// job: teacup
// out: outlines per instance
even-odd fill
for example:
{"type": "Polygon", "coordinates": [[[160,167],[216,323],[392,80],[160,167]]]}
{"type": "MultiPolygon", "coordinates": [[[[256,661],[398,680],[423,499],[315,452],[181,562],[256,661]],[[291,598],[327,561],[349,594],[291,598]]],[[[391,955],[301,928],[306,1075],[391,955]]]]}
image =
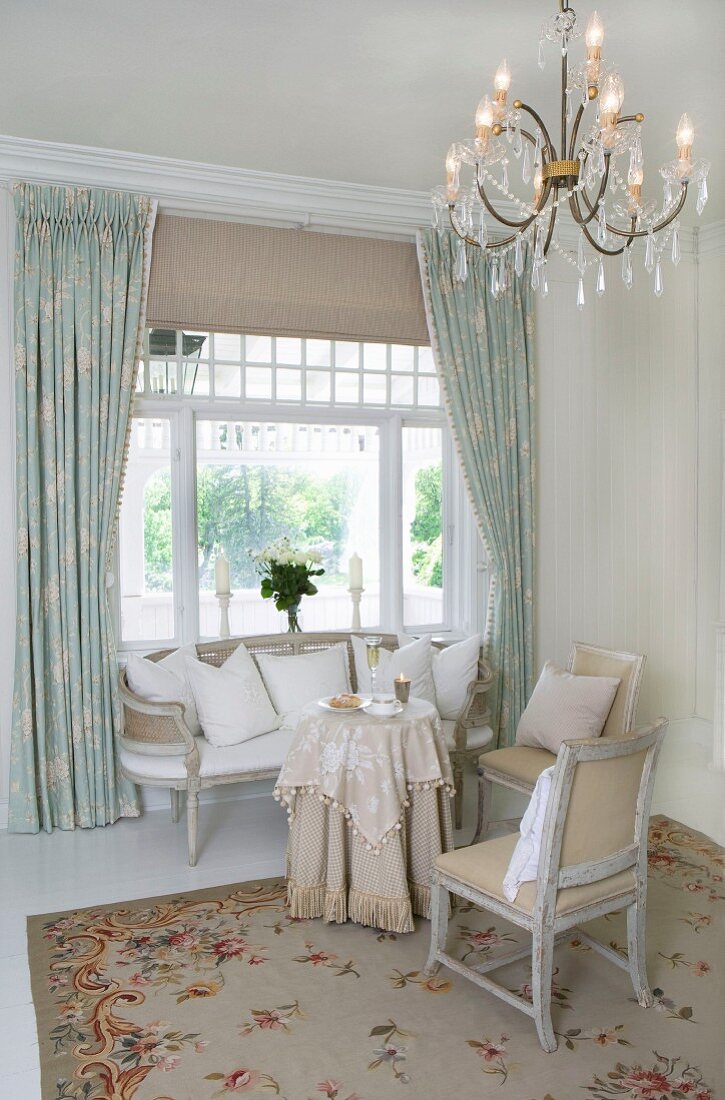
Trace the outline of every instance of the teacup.
{"type": "Polygon", "coordinates": [[[378,696],[372,699],[367,709],[369,713],[378,716],[391,716],[400,713],[404,706],[393,696],[386,696],[382,697],[378,696]]]}

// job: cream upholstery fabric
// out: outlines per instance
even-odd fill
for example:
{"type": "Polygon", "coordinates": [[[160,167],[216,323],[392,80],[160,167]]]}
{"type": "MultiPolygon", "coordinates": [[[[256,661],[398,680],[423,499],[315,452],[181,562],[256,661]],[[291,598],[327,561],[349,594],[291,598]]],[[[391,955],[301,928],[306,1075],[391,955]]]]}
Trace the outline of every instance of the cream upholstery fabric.
{"type": "Polygon", "coordinates": [[[611,759],[580,763],[576,765],[562,843],[561,866],[605,858],[633,843],[636,805],[645,755],[645,751],[611,759]],[[608,793],[605,799],[600,796],[603,789],[608,793]]]}
{"type": "Polygon", "coordinates": [[[556,754],[563,741],[599,737],[603,729],[620,683],[619,679],[611,677],[577,675],[565,670],[552,661],[546,661],[533,692],[519,722],[516,735],[516,746],[540,747],[556,754]]]}
{"type": "Polygon", "coordinates": [[[634,677],[639,669],[642,658],[638,655],[619,656],[606,654],[596,650],[590,650],[583,646],[576,646],[571,670],[575,675],[615,677],[621,681],[601,736],[620,736],[629,731],[625,729],[625,710],[634,677]]]}
{"type": "MultiPolygon", "coordinates": [[[[466,746],[470,749],[479,749],[484,747],[490,743],[493,738],[493,732],[490,726],[481,726],[468,729],[466,746]]],[[[442,725],[447,747],[451,750],[455,749],[454,733],[456,722],[452,720],[442,720],[442,725]]]]}
{"type": "Polygon", "coordinates": [[[534,784],[543,770],[555,763],[555,755],[543,749],[513,746],[484,754],[479,758],[479,765],[496,780],[496,776],[510,777],[533,788],[534,784]]]}
{"type": "MultiPolygon", "coordinates": [[[[440,855],[435,861],[435,866],[443,872],[517,910],[531,914],[536,896],[536,882],[526,882],[520,887],[515,903],[508,902],[503,893],[503,880],[519,837],[517,833],[440,855]]],[[[556,909],[557,915],[569,913],[590,903],[624,894],[634,889],[634,876],[632,870],[627,870],[595,883],[558,890],[556,909]]]]}
{"type": "MultiPolygon", "coordinates": [[[[239,772],[262,770],[272,771],[281,768],[294,735],[290,730],[281,729],[239,744],[223,748],[216,748],[209,744],[202,735],[195,738],[200,757],[200,775],[202,779],[207,776],[222,776],[239,772]]],[[[122,766],[132,773],[159,780],[186,779],[186,772],[183,755],[158,756],[134,753],[120,747],[119,755],[122,766]]]]}

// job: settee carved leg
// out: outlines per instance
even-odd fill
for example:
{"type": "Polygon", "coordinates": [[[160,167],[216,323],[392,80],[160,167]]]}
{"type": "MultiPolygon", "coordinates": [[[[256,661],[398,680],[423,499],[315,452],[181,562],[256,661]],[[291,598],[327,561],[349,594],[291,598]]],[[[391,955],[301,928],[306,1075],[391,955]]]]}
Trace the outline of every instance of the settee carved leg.
{"type": "Polygon", "coordinates": [[[197,861],[197,838],[198,816],[198,788],[195,784],[188,787],[187,802],[188,853],[190,866],[195,866],[197,861]]]}
{"type": "Polygon", "coordinates": [[[180,816],[180,791],[173,788],[170,790],[171,810],[172,823],[178,823],[180,816]]]}

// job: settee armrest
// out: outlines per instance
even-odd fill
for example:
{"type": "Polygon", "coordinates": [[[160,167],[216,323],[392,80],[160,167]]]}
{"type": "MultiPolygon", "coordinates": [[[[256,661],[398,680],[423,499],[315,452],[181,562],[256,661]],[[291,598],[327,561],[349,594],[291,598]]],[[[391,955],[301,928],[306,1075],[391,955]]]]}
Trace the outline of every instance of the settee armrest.
{"type": "Polygon", "coordinates": [[[493,674],[488,663],[480,659],[477,679],[469,684],[465,703],[457,720],[454,732],[454,743],[457,751],[465,751],[467,747],[467,731],[486,724],[490,716],[490,711],[487,705],[486,696],[493,682],[493,674]]]}
{"type": "Polygon", "coordinates": [[[125,670],[120,670],[118,689],[121,708],[121,725],[118,738],[127,751],[151,755],[198,755],[195,739],[185,720],[185,705],[181,702],[152,702],[137,695],[128,686],[125,676],[125,670]]]}

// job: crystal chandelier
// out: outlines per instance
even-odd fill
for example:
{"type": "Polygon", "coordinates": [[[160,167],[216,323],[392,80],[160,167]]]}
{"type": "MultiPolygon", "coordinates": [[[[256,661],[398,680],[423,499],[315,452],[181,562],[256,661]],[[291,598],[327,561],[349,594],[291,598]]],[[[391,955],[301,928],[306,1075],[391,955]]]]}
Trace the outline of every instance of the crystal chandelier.
{"type": "Polygon", "coordinates": [[[661,205],[642,200],[644,171],[641,138],[642,114],[622,115],[624,88],[620,74],[601,56],[605,30],[596,11],[591,16],[584,32],[586,58],[570,65],[569,44],[582,35],[568,0],[559,0],[559,12],[541,26],[538,67],[544,69],[546,41],[558,43],[561,50],[561,138],[558,151],[538,111],[517,98],[510,107],[507,99],[513,75],[504,59],[494,77],[494,100],[485,95],[475,111],[475,138],[451,144],[446,160],[446,184],[432,191],[433,225],[442,232],[447,218],[458,239],[453,278],[462,283],[467,277],[466,243],[492,251],[490,275],[492,293],[499,298],[511,282],[511,265],[505,258],[513,251],[513,269],[519,277],[523,272],[523,242],[533,242],[532,287],[545,296],[548,292],[546,268],[548,252],[553,248],[578,269],[577,305],[581,310],[585,304],[584,277],[588,268],[596,265],[596,294],[605,293],[605,256],[621,256],[621,275],[628,290],[633,284],[632,250],[640,239],[645,239],[644,269],[652,276],[656,296],[663,294],[661,258],[669,246],[673,265],[680,263],[679,215],[685,203],[690,184],[698,186],[696,209],[700,215],[707,200],[708,163],[693,159],[694,125],[684,113],[676,130],[677,157],[659,169],[664,185],[661,205]],[[557,237],[557,213],[567,205],[579,232],[575,253],[563,248],[557,237]],[[522,201],[509,189],[510,156],[520,161],[523,183],[534,192],[530,201],[522,201]],[[496,189],[519,213],[510,217],[495,208],[485,188],[496,189]],[[469,188],[461,183],[461,165],[473,166],[473,181],[469,188]],[[504,227],[504,237],[490,238],[488,219],[504,227]]]}

